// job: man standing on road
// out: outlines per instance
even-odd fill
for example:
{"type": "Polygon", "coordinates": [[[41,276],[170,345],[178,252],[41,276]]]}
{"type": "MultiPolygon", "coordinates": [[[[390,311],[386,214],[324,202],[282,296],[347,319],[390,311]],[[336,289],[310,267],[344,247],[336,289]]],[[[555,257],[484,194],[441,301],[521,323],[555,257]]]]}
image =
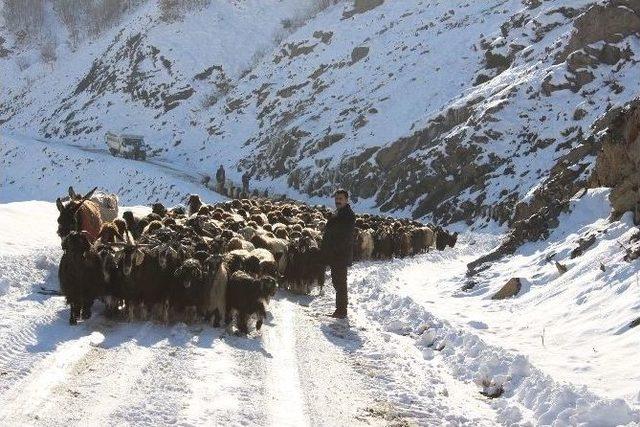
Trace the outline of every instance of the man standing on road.
{"type": "Polygon", "coordinates": [[[349,195],[347,191],[342,188],[334,192],[334,198],[336,210],[328,219],[324,230],[321,248],[325,263],[330,266],[332,282],[336,292],[336,310],[331,316],[335,318],[347,318],[348,295],[347,290],[347,268],[352,264],[353,258],[353,247],[355,224],[355,215],[349,204],[349,195]]]}

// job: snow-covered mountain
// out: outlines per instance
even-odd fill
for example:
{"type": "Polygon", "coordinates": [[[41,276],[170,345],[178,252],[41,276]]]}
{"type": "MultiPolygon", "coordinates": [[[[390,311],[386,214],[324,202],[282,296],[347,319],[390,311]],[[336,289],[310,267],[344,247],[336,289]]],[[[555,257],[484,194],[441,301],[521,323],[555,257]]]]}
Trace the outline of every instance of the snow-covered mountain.
{"type": "Polygon", "coordinates": [[[0,323],[0,380],[1,421],[38,424],[61,419],[84,423],[138,417],[151,423],[220,421],[271,424],[327,422],[325,409],[341,401],[332,424],[414,422],[426,425],[613,425],[640,422],[637,356],[640,308],[638,304],[640,137],[640,2],[636,0],[330,0],[133,1],[98,32],[71,35],[53,6],[43,9],[48,41],[27,40],[0,21],[0,310],[7,314],[0,323]],[[306,300],[275,299],[273,323],[257,341],[223,340],[217,331],[193,332],[176,325],[169,340],[163,328],[136,324],[116,329],[97,318],[71,333],[62,321],[63,301],[39,294],[40,287],[55,288],[60,247],[55,231],[55,206],[49,202],[73,185],[82,192],[96,185],[118,193],[123,205],[183,202],[186,194],[199,193],[211,203],[222,198],[200,184],[222,163],[236,183],[244,171],[251,171],[253,187],[322,204],[337,185],[353,192],[355,209],[409,216],[446,224],[462,233],[455,250],[431,253],[410,259],[358,264],[350,273],[354,324],[346,334],[329,328],[313,315],[330,308],[332,295],[306,300]],[[107,131],[143,134],[152,151],[145,163],[109,156],[103,140],[107,131]],[[317,367],[329,365],[353,385],[348,390],[334,390],[317,367]],[[468,396],[491,387],[503,387],[502,398],[482,401],[468,396]],[[134,374],[130,385],[114,367],[123,364],[134,374]],[[103,374],[98,387],[85,365],[103,374]],[[495,294],[515,289],[516,297],[500,300],[495,294]],[[55,392],[59,389],[80,390],[80,397],[55,392]],[[262,396],[265,390],[280,397],[272,401],[262,396]],[[14,398],[34,392],[30,402],[14,398]],[[53,369],[56,381],[42,379],[53,369]],[[178,352],[188,364],[172,360],[178,352]],[[258,397],[255,408],[243,404],[258,397]]]}
{"type": "Polygon", "coordinates": [[[160,157],[186,169],[208,174],[222,162],[236,179],[245,169],[251,171],[257,186],[309,197],[326,197],[337,184],[351,188],[361,207],[429,217],[445,223],[489,217],[512,225],[546,208],[550,199],[564,203],[587,182],[599,144],[590,142],[591,125],[613,107],[623,105],[638,95],[640,79],[636,69],[640,24],[637,1],[491,1],[487,2],[441,1],[400,2],[381,1],[340,2],[314,15],[312,2],[215,2],[174,22],[165,22],[155,2],[146,3],[111,30],[71,51],[60,49],[57,61],[47,65],[34,60],[34,52],[14,48],[7,34],[0,66],[4,77],[0,115],[2,130],[101,148],[106,130],[143,133],[160,157]],[[290,26],[293,18],[304,24],[293,31],[290,26]],[[21,72],[18,63],[34,63],[21,72]]]}

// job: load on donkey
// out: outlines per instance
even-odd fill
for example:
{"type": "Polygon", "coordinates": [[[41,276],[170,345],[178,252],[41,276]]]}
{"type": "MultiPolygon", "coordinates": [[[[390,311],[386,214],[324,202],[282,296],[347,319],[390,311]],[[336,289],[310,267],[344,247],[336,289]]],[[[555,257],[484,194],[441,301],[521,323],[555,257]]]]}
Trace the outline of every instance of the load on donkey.
{"type": "Polygon", "coordinates": [[[118,200],[116,195],[102,192],[96,192],[97,187],[93,189],[83,196],[75,192],[71,185],[68,190],[68,196],[63,199],[57,198],[56,203],[59,213],[57,234],[62,238],[68,235],[71,231],[86,232],[91,243],[96,240],[102,226],[103,222],[111,221],[118,216],[118,200]]]}

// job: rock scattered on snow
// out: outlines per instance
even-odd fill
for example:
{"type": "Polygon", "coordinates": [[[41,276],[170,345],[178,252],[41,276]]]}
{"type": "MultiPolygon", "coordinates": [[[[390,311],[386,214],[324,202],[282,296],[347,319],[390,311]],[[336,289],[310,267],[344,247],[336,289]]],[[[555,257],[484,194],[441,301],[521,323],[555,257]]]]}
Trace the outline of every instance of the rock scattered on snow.
{"type": "Polygon", "coordinates": [[[520,278],[511,278],[497,293],[492,296],[492,300],[498,300],[510,298],[517,295],[521,289],[522,284],[520,278]]]}

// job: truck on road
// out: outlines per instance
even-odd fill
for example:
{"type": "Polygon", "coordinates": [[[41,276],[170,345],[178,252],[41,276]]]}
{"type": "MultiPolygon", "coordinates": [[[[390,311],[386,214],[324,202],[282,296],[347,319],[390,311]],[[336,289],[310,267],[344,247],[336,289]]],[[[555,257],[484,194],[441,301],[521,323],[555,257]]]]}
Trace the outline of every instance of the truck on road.
{"type": "Polygon", "coordinates": [[[105,136],[106,142],[110,153],[114,156],[120,156],[124,158],[145,161],[147,155],[146,151],[147,147],[144,141],[144,137],[140,135],[128,134],[116,134],[112,132],[107,132],[105,136]]]}

